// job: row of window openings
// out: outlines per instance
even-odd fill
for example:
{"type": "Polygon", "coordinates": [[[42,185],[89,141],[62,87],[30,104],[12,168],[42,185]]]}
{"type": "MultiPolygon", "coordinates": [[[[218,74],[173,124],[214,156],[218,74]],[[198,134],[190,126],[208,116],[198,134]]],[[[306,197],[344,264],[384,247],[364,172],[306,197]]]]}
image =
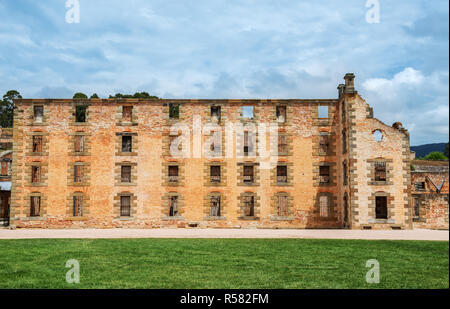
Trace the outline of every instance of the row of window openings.
{"type": "MultiPolygon", "coordinates": [[[[81,153],[85,152],[85,136],[81,135],[75,135],[74,138],[74,152],[81,153]]],[[[32,143],[32,152],[35,153],[42,153],[43,151],[43,136],[41,135],[36,135],[38,136],[33,136],[32,143]]]]}
{"type": "MultiPolygon", "coordinates": [[[[86,118],[87,109],[87,105],[79,105],[75,107],[75,122],[80,123],[86,122],[87,116],[86,118]]],[[[211,121],[213,122],[220,123],[221,119],[221,106],[212,106],[210,110],[211,121]]],[[[122,106],[122,120],[125,122],[132,122],[133,106],[122,106]]],[[[277,122],[282,123],[286,123],[286,106],[276,106],[276,116],[277,122]]],[[[34,106],[34,123],[42,123],[44,114],[44,106],[34,106]]],[[[177,104],[169,104],[169,115],[170,119],[179,119],[180,114],[179,105],[177,104]]],[[[254,106],[242,106],[242,114],[243,118],[252,119],[254,118],[254,106]]],[[[319,118],[328,118],[328,106],[319,106],[319,118]]]]}

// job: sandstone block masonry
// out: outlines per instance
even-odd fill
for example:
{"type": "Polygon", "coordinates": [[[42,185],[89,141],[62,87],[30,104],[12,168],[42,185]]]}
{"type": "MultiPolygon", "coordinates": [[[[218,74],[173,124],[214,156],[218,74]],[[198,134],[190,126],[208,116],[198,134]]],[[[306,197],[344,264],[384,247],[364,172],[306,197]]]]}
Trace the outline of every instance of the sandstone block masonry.
{"type": "Polygon", "coordinates": [[[98,99],[83,100],[53,99],[20,99],[15,101],[12,179],[10,223],[18,227],[60,228],[65,227],[225,227],[395,229],[411,228],[409,133],[399,123],[389,126],[374,118],[371,107],[362,99],[354,88],[354,74],[347,74],[336,99],[242,100],[98,99]],[[277,156],[269,166],[263,153],[275,150],[277,156]],[[260,129],[263,125],[277,132],[271,135],[260,129]],[[228,130],[233,125],[244,129],[228,130]],[[182,152],[183,156],[173,155],[174,151],[182,152]]]}

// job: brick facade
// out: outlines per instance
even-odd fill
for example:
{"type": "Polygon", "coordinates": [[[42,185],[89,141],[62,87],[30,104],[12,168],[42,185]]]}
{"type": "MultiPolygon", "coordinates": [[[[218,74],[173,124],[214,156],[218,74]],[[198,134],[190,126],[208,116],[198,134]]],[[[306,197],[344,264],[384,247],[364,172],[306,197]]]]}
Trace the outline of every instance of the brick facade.
{"type": "Polygon", "coordinates": [[[169,226],[307,228],[412,228],[410,203],[409,136],[406,129],[386,125],[374,118],[372,110],[353,88],[353,75],[347,74],[345,85],[339,85],[339,99],[291,100],[203,100],[125,99],[58,100],[20,99],[15,101],[14,130],[13,178],[11,204],[11,224],[20,227],[140,227],[145,228],[169,226]],[[381,223],[374,218],[373,198],[381,194],[389,197],[389,218],[381,223]],[[387,163],[388,181],[372,184],[373,162],[381,159],[387,163]],[[212,130],[220,132],[218,157],[204,157],[205,149],[211,149],[212,130]],[[42,198],[41,216],[31,218],[29,214],[30,198],[36,194],[42,198]],[[30,152],[30,138],[34,135],[44,136],[43,152],[37,155],[30,152]],[[42,166],[42,185],[34,185],[29,182],[32,165],[42,166]],[[260,130],[263,124],[269,129],[274,123],[279,136],[284,136],[280,144],[260,130]],[[189,157],[172,156],[170,145],[178,136],[181,142],[179,149],[189,157]],[[83,215],[74,219],[73,204],[79,195],[83,203],[83,215]],[[121,182],[122,166],[130,166],[131,182],[121,182]],[[273,162],[268,163],[263,153],[273,154],[274,149],[283,149],[273,162]],[[43,119],[36,123],[34,116],[34,106],[43,107],[43,119]],[[83,167],[83,181],[78,183],[74,174],[78,164],[83,167]],[[373,134],[376,130],[383,133],[383,141],[374,141],[373,134]],[[229,124],[241,125],[243,130],[228,131],[229,124]],[[220,215],[212,216],[215,206],[220,199],[220,215]],[[348,182],[344,182],[343,166],[347,166],[348,182]],[[246,167],[253,167],[253,177],[248,177],[246,167]],[[80,119],[79,105],[87,109],[80,119]],[[246,109],[253,109],[253,116],[247,116],[246,109]],[[251,214],[247,209],[253,203],[251,214]],[[221,176],[211,175],[212,170],[221,176]],[[325,107],[326,115],[320,114],[325,107]]]}

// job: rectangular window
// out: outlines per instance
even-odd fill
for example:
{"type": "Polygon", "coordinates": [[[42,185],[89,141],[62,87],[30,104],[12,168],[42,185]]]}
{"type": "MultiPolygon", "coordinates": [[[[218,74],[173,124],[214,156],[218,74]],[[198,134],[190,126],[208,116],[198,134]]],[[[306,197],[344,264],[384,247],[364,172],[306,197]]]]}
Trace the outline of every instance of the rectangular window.
{"type": "Polygon", "coordinates": [[[420,219],[420,199],[418,198],[414,198],[414,210],[413,219],[416,220],[420,219]]]}
{"type": "Polygon", "coordinates": [[[37,136],[33,136],[33,153],[41,153],[42,151],[42,147],[43,137],[39,135],[37,136]]]}
{"type": "Polygon", "coordinates": [[[348,181],[347,168],[347,163],[345,162],[343,162],[343,181],[344,185],[347,185],[348,181]]]}
{"type": "Polygon", "coordinates": [[[287,166],[277,166],[277,182],[280,183],[287,183],[287,166]]]}
{"type": "Polygon", "coordinates": [[[248,155],[249,153],[253,152],[252,136],[251,136],[249,131],[244,131],[244,155],[248,155]]]}
{"type": "Polygon", "coordinates": [[[210,200],[210,216],[215,217],[220,217],[221,215],[221,200],[220,196],[212,196],[210,200]]]}
{"type": "Polygon", "coordinates": [[[132,122],[132,116],[133,106],[123,106],[122,109],[122,120],[125,122],[132,122]]]}
{"type": "Polygon", "coordinates": [[[122,152],[132,152],[132,136],[122,136],[122,152]]]}
{"type": "Polygon", "coordinates": [[[415,185],[415,190],[418,191],[424,191],[426,190],[425,183],[426,182],[416,182],[415,185]]]}
{"type": "Polygon", "coordinates": [[[221,167],[219,166],[210,166],[210,182],[213,183],[220,183],[221,179],[221,167]]]}
{"type": "Polygon", "coordinates": [[[212,106],[211,109],[211,121],[214,123],[220,123],[221,117],[221,107],[219,106],[212,106]]]}
{"type": "Polygon", "coordinates": [[[346,132],[344,129],[342,132],[342,140],[343,154],[347,153],[347,137],[346,132]]]}
{"type": "Polygon", "coordinates": [[[386,162],[376,162],[374,163],[375,169],[375,181],[386,181],[386,162]]]}
{"type": "Polygon", "coordinates": [[[287,136],[285,135],[278,135],[278,154],[287,154],[288,152],[287,136]]]}
{"type": "Polygon", "coordinates": [[[34,106],[34,122],[37,123],[42,123],[43,121],[44,107],[42,106],[34,106]]]}
{"type": "Polygon", "coordinates": [[[81,183],[83,182],[84,174],[84,166],[82,165],[74,165],[74,182],[77,183],[81,183]]]}
{"type": "Polygon", "coordinates": [[[179,167],[177,166],[169,166],[168,169],[168,174],[169,172],[168,178],[169,176],[169,182],[173,183],[177,183],[178,181],[179,171],[179,167]]]}
{"type": "Polygon", "coordinates": [[[122,165],[121,168],[121,182],[124,183],[131,183],[131,173],[132,167],[129,165],[122,165]]]}
{"type": "Polygon", "coordinates": [[[276,114],[277,122],[280,123],[285,123],[286,121],[286,106],[277,106],[276,109],[276,114]]]}
{"type": "Polygon", "coordinates": [[[131,216],[131,196],[120,196],[120,216],[125,217],[127,217],[131,216]]]}
{"type": "Polygon", "coordinates": [[[73,196],[73,216],[75,217],[79,217],[83,216],[83,197],[81,196],[73,196]]]}
{"type": "Polygon", "coordinates": [[[75,135],[74,138],[74,151],[77,152],[84,152],[85,136],[81,135],[75,135]]]}
{"type": "Polygon", "coordinates": [[[8,173],[9,167],[8,169],[9,162],[6,161],[2,161],[1,164],[1,176],[6,176],[10,173],[8,173]]]}
{"type": "Polygon", "coordinates": [[[40,183],[41,181],[41,167],[39,166],[32,166],[32,183],[40,183]]]}
{"type": "Polygon", "coordinates": [[[169,216],[171,217],[178,216],[179,212],[178,211],[178,196],[171,196],[169,200],[169,216]]]}
{"type": "Polygon", "coordinates": [[[285,217],[289,216],[288,205],[288,196],[284,195],[279,195],[277,196],[278,208],[278,216],[285,217]]]}
{"type": "Polygon", "coordinates": [[[329,111],[328,112],[329,107],[327,106],[319,106],[318,109],[318,117],[322,119],[328,119],[329,117],[328,113],[329,111]]]}
{"type": "Polygon", "coordinates": [[[319,199],[320,209],[320,217],[328,217],[329,215],[329,201],[328,196],[321,195],[319,199]]]}
{"type": "Polygon", "coordinates": [[[385,196],[376,196],[376,219],[387,219],[388,216],[387,211],[387,197],[385,196]]]}
{"type": "Polygon", "coordinates": [[[40,216],[41,198],[40,196],[32,196],[30,199],[30,216],[33,217],[38,217],[40,216]]]}
{"type": "Polygon", "coordinates": [[[254,196],[245,196],[243,197],[244,203],[244,216],[254,217],[254,196]]]}
{"type": "Polygon", "coordinates": [[[87,106],[85,105],[78,105],[77,107],[76,105],[75,118],[77,123],[82,123],[86,122],[86,116],[87,106]]]}
{"type": "Polygon", "coordinates": [[[330,167],[328,166],[320,166],[319,169],[319,178],[320,184],[326,184],[330,183],[330,167]]]}
{"type": "Polygon", "coordinates": [[[328,152],[329,146],[329,135],[325,133],[321,133],[320,138],[319,144],[320,148],[320,151],[325,154],[329,153],[328,152]]]}
{"type": "Polygon", "coordinates": [[[254,107],[252,106],[242,106],[242,114],[243,118],[249,119],[253,119],[254,117],[254,107]]]}
{"type": "Polygon", "coordinates": [[[253,183],[254,181],[254,166],[244,166],[244,171],[243,182],[246,183],[253,183]]]}
{"type": "Polygon", "coordinates": [[[179,119],[179,105],[177,104],[169,104],[169,115],[170,119],[179,119]]]}

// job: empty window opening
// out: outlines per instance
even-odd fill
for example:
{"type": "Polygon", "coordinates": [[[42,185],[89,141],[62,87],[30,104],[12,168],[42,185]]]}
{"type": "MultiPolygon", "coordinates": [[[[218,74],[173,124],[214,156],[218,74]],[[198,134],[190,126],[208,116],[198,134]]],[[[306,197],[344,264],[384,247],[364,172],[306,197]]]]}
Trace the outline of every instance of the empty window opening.
{"type": "Polygon", "coordinates": [[[249,119],[253,119],[254,117],[254,107],[252,106],[242,106],[242,112],[243,118],[249,119]]]}
{"type": "Polygon", "coordinates": [[[219,166],[210,166],[210,182],[213,183],[220,183],[221,179],[221,167],[219,166]]]}
{"type": "Polygon", "coordinates": [[[32,166],[32,183],[40,183],[41,181],[41,167],[39,166],[32,166]]]}
{"type": "Polygon", "coordinates": [[[74,151],[77,152],[84,152],[85,136],[81,135],[75,135],[74,142],[74,151]]]}
{"type": "Polygon", "coordinates": [[[381,142],[383,138],[383,134],[381,130],[375,130],[373,133],[373,137],[376,142],[381,142]]]}
{"type": "Polygon", "coordinates": [[[81,196],[73,196],[73,216],[75,217],[79,217],[83,216],[83,197],[81,196]]]}
{"type": "Polygon", "coordinates": [[[344,154],[347,153],[347,135],[345,130],[343,130],[342,133],[342,142],[343,152],[344,154]]]}
{"type": "Polygon", "coordinates": [[[254,215],[254,197],[253,195],[251,196],[245,196],[243,197],[244,203],[244,216],[251,217],[255,216],[254,215]]]}
{"type": "Polygon", "coordinates": [[[323,195],[319,197],[320,211],[320,217],[325,217],[323,218],[329,217],[329,200],[328,196],[323,195]]]}
{"type": "Polygon", "coordinates": [[[348,223],[349,216],[348,201],[348,197],[346,196],[344,196],[344,223],[348,223]]]}
{"type": "Polygon", "coordinates": [[[86,121],[86,116],[87,106],[85,105],[79,105],[77,106],[76,107],[76,113],[75,111],[76,122],[81,123],[87,122],[86,121]]]}
{"type": "Polygon", "coordinates": [[[330,183],[330,167],[328,166],[320,166],[319,169],[319,180],[321,184],[326,184],[330,183]]]}
{"type": "Polygon", "coordinates": [[[345,101],[343,101],[342,104],[342,121],[345,122],[346,120],[346,114],[345,105],[345,101]]]}
{"type": "Polygon", "coordinates": [[[171,104],[173,103],[169,104],[169,115],[170,119],[179,119],[179,105],[177,104],[171,104]]]}
{"type": "Polygon", "coordinates": [[[418,198],[414,198],[414,213],[413,215],[414,219],[419,219],[420,217],[420,199],[418,198]]]}
{"type": "Polygon", "coordinates": [[[343,181],[344,185],[347,185],[348,181],[347,163],[345,162],[343,162],[343,181]]]}
{"type": "Polygon", "coordinates": [[[122,152],[132,152],[132,136],[122,136],[122,152]]]}
{"type": "Polygon", "coordinates": [[[74,168],[74,182],[77,183],[82,183],[84,179],[84,166],[82,165],[75,165],[74,168]]]}
{"type": "Polygon", "coordinates": [[[42,151],[42,147],[43,137],[41,136],[33,136],[33,152],[36,153],[41,153],[42,151]]]}
{"type": "Polygon", "coordinates": [[[7,176],[11,173],[9,173],[10,167],[10,162],[6,161],[2,161],[1,164],[1,176],[7,176]]]}
{"type": "Polygon", "coordinates": [[[211,121],[215,123],[220,123],[221,117],[221,107],[219,106],[212,106],[211,109],[211,121]]]}
{"type": "Polygon", "coordinates": [[[44,110],[43,106],[34,106],[34,122],[38,123],[42,123],[43,122],[43,118],[44,110]]]}
{"type": "Polygon", "coordinates": [[[179,172],[179,167],[177,166],[169,166],[168,169],[168,174],[169,172],[168,178],[169,176],[169,182],[173,183],[177,183],[178,182],[179,172]]]}
{"type": "Polygon", "coordinates": [[[280,183],[287,183],[287,166],[277,166],[277,182],[280,183]]]}
{"type": "Polygon", "coordinates": [[[329,144],[329,135],[326,133],[321,133],[320,136],[320,142],[319,140],[320,150],[321,152],[326,154],[327,152],[328,154],[329,144]]]}
{"type": "Polygon", "coordinates": [[[376,219],[387,219],[387,197],[385,196],[377,196],[376,199],[376,219]]]}
{"type": "Polygon", "coordinates": [[[121,182],[124,183],[131,183],[131,173],[132,167],[129,165],[122,165],[121,168],[121,182]]]}
{"type": "Polygon", "coordinates": [[[285,135],[278,135],[278,153],[281,154],[287,154],[288,152],[287,136],[285,135]]]}
{"type": "Polygon", "coordinates": [[[248,155],[249,153],[253,152],[253,149],[252,136],[251,136],[249,131],[244,131],[244,155],[248,155]]]}
{"type": "Polygon", "coordinates": [[[289,216],[288,201],[288,196],[284,195],[278,195],[277,198],[278,213],[277,214],[278,216],[285,217],[289,216]]]}
{"type": "Polygon", "coordinates": [[[178,196],[171,196],[169,200],[169,216],[171,217],[178,216],[179,213],[178,208],[178,196]]]}
{"type": "Polygon", "coordinates": [[[318,109],[318,117],[324,119],[330,118],[329,117],[329,107],[327,106],[319,106],[318,109]]]}
{"type": "Polygon", "coordinates": [[[426,191],[425,182],[417,182],[416,181],[415,186],[416,191],[425,191],[425,189],[426,191]]]}
{"type": "Polygon", "coordinates": [[[254,179],[254,166],[244,166],[244,174],[243,179],[244,183],[253,183],[254,179]]]}
{"type": "Polygon", "coordinates": [[[221,215],[221,200],[220,196],[212,196],[210,199],[210,216],[215,217],[220,217],[221,215]]]}
{"type": "Polygon", "coordinates": [[[286,121],[286,106],[277,106],[276,109],[276,114],[277,122],[280,123],[285,123],[286,121]]]}
{"type": "Polygon", "coordinates": [[[375,167],[375,181],[386,181],[386,162],[376,162],[374,163],[375,167]]]}
{"type": "Polygon", "coordinates": [[[177,149],[179,150],[177,151],[182,151],[182,138],[181,134],[177,135],[170,135],[169,138],[170,139],[169,143],[169,147],[172,151],[172,145],[178,145],[177,149]]]}
{"type": "Polygon", "coordinates": [[[121,196],[120,199],[120,216],[124,217],[128,217],[131,216],[131,196],[121,196]]]}
{"type": "Polygon", "coordinates": [[[32,196],[30,199],[30,216],[33,217],[39,217],[40,215],[41,201],[41,197],[39,196],[32,196]]]}
{"type": "Polygon", "coordinates": [[[133,106],[123,106],[122,109],[122,118],[124,122],[132,122],[132,116],[133,106]]]}

